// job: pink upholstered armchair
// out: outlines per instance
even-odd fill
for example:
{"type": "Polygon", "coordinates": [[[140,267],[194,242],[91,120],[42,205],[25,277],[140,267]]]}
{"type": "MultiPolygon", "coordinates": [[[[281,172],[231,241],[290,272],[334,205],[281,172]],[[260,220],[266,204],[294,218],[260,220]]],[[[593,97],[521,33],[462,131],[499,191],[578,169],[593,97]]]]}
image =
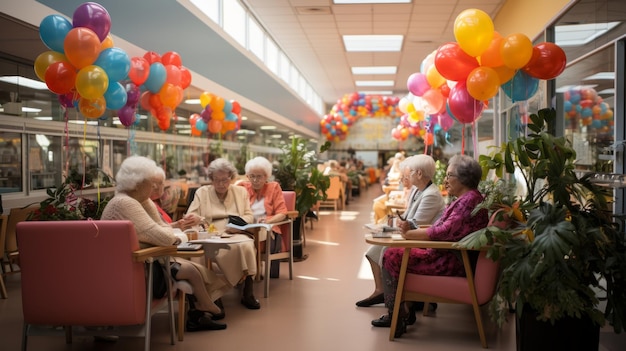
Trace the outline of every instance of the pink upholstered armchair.
{"type": "Polygon", "coordinates": [[[78,327],[112,326],[116,328],[105,331],[108,335],[131,336],[141,336],[145,337],[144,350],[150,350],[151,317],[157,309],[168,304],[171,340],[173,345],[175,332],[172,295],[168,290],[167,298],[160,301],[152,301],[152,261],[157,258],[167,259],[176,252],[176,247],[154,247],[140,250],[133,224],[129,221],[78,221],[40,221],[22,222],[17,225],[17,238],[20,250],[20,261],[22,276],[22,299],[24,322],[22,350],[26,351],[28,335],[36,335],[38,326],[65,326],[67,343],[71,343],[72,331],[85,335],[96,335],[95,327],[85,331],[78,327]]]}

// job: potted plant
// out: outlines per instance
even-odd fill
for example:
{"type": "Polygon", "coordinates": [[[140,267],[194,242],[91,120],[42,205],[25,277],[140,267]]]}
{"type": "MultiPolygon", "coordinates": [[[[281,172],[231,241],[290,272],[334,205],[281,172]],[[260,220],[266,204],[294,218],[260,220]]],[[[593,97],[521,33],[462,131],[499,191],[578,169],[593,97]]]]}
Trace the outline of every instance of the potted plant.
{"type": "Polygon", "coordinates": [[[489,156],[482,155],[478,158],[485,171],[492,170],[502,179],[502,188],[492,188],[497,194],[487,198],[483,206],[490,208],[492,215],[491,225],[464,238],[458,245],[475,248],[487,246],[490,257],[501,262],[502,269],[495,297],[490,305],[491,316],[500,324],[504,322],[511,306],[515,308],[518,326],[518,350],[568,349],[597,350],[599,341],[599,327],[608,322],[617,333],[623,331],[626,311],[626,248],[623,234],[616,229],[606,204],[607,191],[592,182],[589,174],[579,177],[575,167],[576,153],[566,138],[553,136],[556,114],[555,109],[543,109],[530,116],[529,135],[505,143],[489,156]],[[525,194],[515,195],[505,184],[513,182],[516,170],[526,190],[525,194]]]}
{"type": "MultiPolygon", "coordinates": [[[[300,231],[303,230],[303,223],[302,219],[317,202],[325,199],[326,195],[325,193],[330,184],[330,179],[317,169],[316,162],[316,155],[315,151],[307,149],[306,141],[300,138],[293,137],[290,144],[286,144],[282,150],[282,155],[280,156],[273,172],[274,177],[283,190],[293,190],[296,194],[296,201],[295,208],[298,212],[299,216],[294,223],[294,256],[302,259],[302,247],[300,242],[301,238],[300,231]]],[[[319,152],[323,152],[329,147],[329,143],[325,143],[319,152]]]]}

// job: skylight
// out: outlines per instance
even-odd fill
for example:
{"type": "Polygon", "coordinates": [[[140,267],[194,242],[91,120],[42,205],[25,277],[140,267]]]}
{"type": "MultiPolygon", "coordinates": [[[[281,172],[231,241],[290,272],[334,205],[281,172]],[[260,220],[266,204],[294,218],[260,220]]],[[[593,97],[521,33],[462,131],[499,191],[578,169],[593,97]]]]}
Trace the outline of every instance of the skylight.
{"type": "Polygon", "coordinates": [[[610,22],[606,23],[595,23],[583,24],[565,25],[555,26],[555,43],[560,46],[564,47],[571,46],[579,46],[584,45],[592,41],[598,37],[606,33],[621,23],[622,22],[610,22]]]}
{"type": "Polygon", "coordinates": [[[397,67],[395,66],[364,66],[362,67],[351,67],[352,73],[356,75],[363,74],[396,74],[397,72],[397,67]]]}
{"type": "Polygon", "coordinates": [[[403,35],[344,35],[343,39],[346,51],[351,52],[396,52],[401,50],[403,39],[403,35]]]}

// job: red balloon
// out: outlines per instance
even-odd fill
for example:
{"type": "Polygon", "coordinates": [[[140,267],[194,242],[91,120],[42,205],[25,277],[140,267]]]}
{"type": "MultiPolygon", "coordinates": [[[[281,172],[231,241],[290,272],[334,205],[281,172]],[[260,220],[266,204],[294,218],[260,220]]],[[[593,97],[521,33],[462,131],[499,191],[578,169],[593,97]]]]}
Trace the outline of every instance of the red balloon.
{"type": "Polygon", "coordinates": [[[148,78],[150,73],[150,65],[146,59],[142,57],[131,57],[131,66],[128,75],[130,79],[135,85],[139,86],[143,84],[148,78]]]}
{"type": "Polygon", "coordinates": [[[45,75],[45,81],[49,89],[56,94],[64,94],[68,93],[74,89],[77,73],[75,68],[68,62],[62,61],[51,64],[46,70],[45,75]]]}
{"type": "Polygon", "coordinates": [[[179,68],[182,64],[182,60],[179,54],[173,51],[169,51],[171,52],[166,52],[161,58],[161,63],[164,65],[173,65],[179,68]]]}
{"type": "Polygon", "coordinates": [[[522,68],[526,73],[535,78],[547,80],[556,78],[559,75],[564,71],[567,61],[565,52],[556,44],[547,42],[543,42],[536,45],[533,49],[532,56],[529,62],[522,68]]]}
{"type": "Polygon", "coordinates": [[[232,108],[231,112],[235,114],[240,114],[241,110],[241,106],[240,105],[237,101],[233,100],[229,101],[231,102],[232,108]]]}
{"type": "Polygon", "coordinates": [[[434,62],[437,70],[444,78],[454,81],[464,81],[472,70],[480,66],[476,58],[469,55],[462,50],[458,44],[459,43],[451,42],[440,46],[436,53],[434,62]]]}
{"type": "Polygon", "coordinates": [[[484,108],[483,102],[475,99],[471,96],[467,90],[465,82],[459,82],[455,87],[451,89],[450,95],[448,99],[448,104],[451,112],[459,122],[465,124],[474,122],[477,117],[481,114],[484,108]]]}
{"type": "Polygon", "coordinates": [[[192,78],[190,71],[186,68],[186,67],[182,66],[178,69],[180,69],[181,76],[180,85],[183,89],[185,89],[190,85],[192,78]]]}
{"type": "Polygon", "coordinates": [[[164,66],[166,71],[166,83],[168,83],[172,84],[176,86],[181,86],[181,81],[182,77],[181,73],[180,68],[174,65],[169,64],[164,66]]]}
{"type": "Polygon", "coordinates": [[[161,58],[159,54],[155,52],[151,51],[149,51],[145,53],[143,57],[149,64],[150,65],[157,62],[161,63],[161,58]]]}

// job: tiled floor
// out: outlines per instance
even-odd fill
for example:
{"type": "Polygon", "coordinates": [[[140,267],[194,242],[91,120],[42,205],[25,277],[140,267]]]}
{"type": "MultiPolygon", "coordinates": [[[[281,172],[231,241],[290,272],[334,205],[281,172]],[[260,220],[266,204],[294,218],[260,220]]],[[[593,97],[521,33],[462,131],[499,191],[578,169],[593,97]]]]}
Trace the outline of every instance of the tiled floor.
{"type": "MultiPolygon", "coordinates": [[[[248,310],[240,304],[237,290],[223,298],[228,326],[227,330],[186,333],[184,341],[172,346],[169,342],[166,315],[154,316],[153,339],[151,345],[153,351],[194,350],[296,350],[300,351],[337,350],[459,350],[482,350],[470,306],[440,304],[434,317],[419,316],[416,324],[409,327],[406,334],[392,342],[388,341],[389,329],[370,327],[370,321],[385,313],[384,307],[357,308],[353,303],[371,293],[373,284],[369,267],[363,256],[367,246],[363,239],[363,224],[370,221],[371,200],[382,193],[379,186],[372,186],[341,211],[322,212],[312,231],[307,224],[307,243],[304,251],[310,256],[307,260],[294,264],[295,278],[290,282],[286,263],[281,268],[281,278],[271,280],[269,299],[263,298],[262,285],[257,283],[256,294],[262,305],[261,310],[248,310]]],[[[0,301],[0,351],[20,350],[22,328],[19,274],[6,277],[10,299],[0,301]]],[[[115,343],[94,342],[92,338],[75,338],[73,345],[66,345],[62,335],[30,337],[28,350],[141,350],[142,339],[124,338],[115,343]]],[[[490,350],[515,350],[513,323],[499,330],[492,324],[484,310],[490,350]]],[[[609,332],[603,332],[601,351],[625,350],[624,337],[617,337],[609,332]]]]}

